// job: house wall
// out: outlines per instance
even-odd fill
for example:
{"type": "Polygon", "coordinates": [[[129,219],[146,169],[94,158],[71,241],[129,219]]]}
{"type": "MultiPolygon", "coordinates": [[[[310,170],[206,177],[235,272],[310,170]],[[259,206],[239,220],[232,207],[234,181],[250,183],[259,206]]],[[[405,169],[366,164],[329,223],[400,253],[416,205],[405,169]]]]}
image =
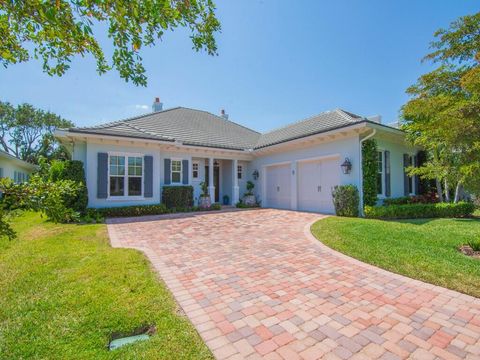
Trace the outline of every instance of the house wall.
{"type": "Polygon", "coordinates": [[[0,160],[1,176],[10,178],[14,181],[14,175],[15,171],[20,172],[28,176],[33,172],[32,169],[27,166],[23,166],[20,161],[16,161],[15,159],[5,158],[1,157],[0,160]]]}
{"type": "MultiPolygon", "coordinates": [[[[265,177],[266,166],[281,163],[289,162],[293,167],[296,161],[312,158],[334,155],[338,155],[338,171],[341,173],[340,178],[340,184],[344,185],[349,184],[353,184],[359,187],[360,172],[359,139],[357,135],[351,137],[294,150],[287,150],[273,154],[261,156],[248,164],[247,175],[247,180],[253,181],[255,185],[254,191],[259,200],[263,201],[264,196],[262,182],[265,177]],[[352,170],[350,174],[342,174],[340,166],[347,156],[352,164],[352,170]],[[256,182],[252,176],[254,169],[258,171],[260,175],[256,182]]],[[[291,197],[296,199],[297,194],[295,185],[292,186],[291,197]]],[[[296,178],[297,172],[291,176],[296,178]]],[[[293,185],[297,181],[292,181],[293,185]]]]}
{"type": "MultiPolygon", "coordinates": [[[[390,151],[391,181],[391,198],[400,197],[404,196],[404,174],[403,155],[405,154],[416,155],[416,149],[405,144],[401,144],[384,138],[378,137],[373,137],[377,142],[377,144],[379,151],[383,151],[387,150],[390,151]]],[[[378,200],[382,200],[381,195],[378,200]]]]}

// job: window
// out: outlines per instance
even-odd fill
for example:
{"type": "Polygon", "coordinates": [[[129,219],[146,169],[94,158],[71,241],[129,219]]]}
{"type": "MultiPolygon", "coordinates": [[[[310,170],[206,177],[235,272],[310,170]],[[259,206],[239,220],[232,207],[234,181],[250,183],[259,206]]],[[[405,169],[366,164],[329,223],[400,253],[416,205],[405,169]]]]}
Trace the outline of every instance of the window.
{"type": "Polygon", "coordinates": [[[182,181],[182,161],[180,160],[172,160],[171,163],[171,182],[174,183],[181,183],[182,181]]]}
{"type": "Polygon", "coordinates": [[[199,164],[197,163],[192,163],[192,173],[193,179],[198,179],[199,175],[199,164]]]}
{"type": "Polygon", "coordinates": [[[242,165],[238,165],[237,168],[237,177],[240,181],[242,179],[243,175],[243,167],[242,165]]]}
{"type": "Polygon", "coordinates": [[[25,182],[27,178],[25,173],[18,171],[14,171],[14,183],[21,183],[25,182]]]}
{"type": "Polygon", "coordinates": [[[383,195],[384,191],[383,182],[384,184],[383,178],[384,180],[384,155],[382,151],[379,151],[378,154],[377,162],[378,166],[377,173],[377,191],[378,195],[383,195]]]}
{"type": "Polygon", "coordinates": [[[109,158],[109,194],[111,197],[134,196],[142,196],[143,170],[143,158],[135,156],[115,155],[111,155],[109,158]]]}

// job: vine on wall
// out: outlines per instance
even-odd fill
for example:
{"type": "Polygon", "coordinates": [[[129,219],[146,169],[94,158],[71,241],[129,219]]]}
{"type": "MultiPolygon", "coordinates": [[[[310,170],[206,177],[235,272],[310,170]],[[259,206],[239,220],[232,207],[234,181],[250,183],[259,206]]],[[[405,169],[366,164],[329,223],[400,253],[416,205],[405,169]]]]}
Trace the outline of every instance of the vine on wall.
{"type": "Polygon", "coordinates": [[[362,142],[362,157],[363,179],[363,192],[364,206],[375,206],[377,202],[377,189],[378,155],[378,150],[376,141],[372,139],[362,142]]]}

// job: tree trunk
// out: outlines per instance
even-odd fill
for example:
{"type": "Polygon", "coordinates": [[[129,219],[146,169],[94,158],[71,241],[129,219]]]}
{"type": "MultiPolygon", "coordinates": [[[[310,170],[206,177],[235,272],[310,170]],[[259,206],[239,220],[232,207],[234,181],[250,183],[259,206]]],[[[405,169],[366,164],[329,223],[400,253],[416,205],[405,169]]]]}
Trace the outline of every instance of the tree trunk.
{"type": "Polygon", "coordinates": [[[455,193],[454,203],[458,203],[460,200],[461,195],[463,191],[463,187],[460,181],[457,184],[456,188],[455,193]]]}
{"type": "Polygon", "coordinates": [[[450,197],[448,181],[445,179],[444,185],[445,195],[445,200],[446,202],[450,202],[450,197]]]}
{"type": "Polygon", "coordinates": [[[439,200],[439,202],[443,202],[444,201],[443,196],[442,188],[440,179],[437,178],[435,179],[436,183],[437,193],[439,200]]]}

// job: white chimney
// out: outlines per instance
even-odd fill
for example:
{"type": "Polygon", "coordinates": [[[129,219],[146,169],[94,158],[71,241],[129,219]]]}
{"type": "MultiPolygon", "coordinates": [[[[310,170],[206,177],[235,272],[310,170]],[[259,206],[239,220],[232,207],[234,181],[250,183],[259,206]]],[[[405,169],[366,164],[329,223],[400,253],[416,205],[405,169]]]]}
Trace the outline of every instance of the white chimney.
{"type": "Polygon", "coordinates": [[[224,118],[226,120],[228,120],[229,116],[228,113],[227,115],[224,109],[221,110],[221,114],[220,116],[224,118]]]}
{"type": "Polygon", "coordinates": [[[380,115],[375,115],[367,117],[367,120],[381,124],[382,122],[382,116],[380,115]]]}
{"type": "Polygon", "coordinates": [[[154,112],[158,112],[163,110],[163,103],[160,102],[160,98],[158,97],[156,97],[152,106],[152,111],[154,112]]]}

